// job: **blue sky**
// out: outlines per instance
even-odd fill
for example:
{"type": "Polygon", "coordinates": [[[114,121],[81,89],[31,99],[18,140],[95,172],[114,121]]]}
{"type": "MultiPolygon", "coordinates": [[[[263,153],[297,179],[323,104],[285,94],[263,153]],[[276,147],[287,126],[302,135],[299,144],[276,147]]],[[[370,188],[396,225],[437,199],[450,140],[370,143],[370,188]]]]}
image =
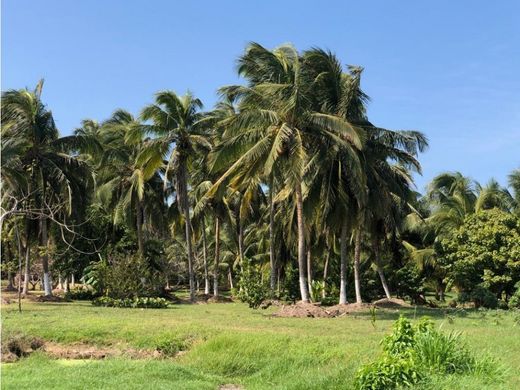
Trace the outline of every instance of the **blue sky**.
{"type": "Polygon", "coordinates": [[[179,93],[191,89],[210,109],[217,99],[215,91],[219,86],[237,82],[234,63],[249,41],[256,41],[269,48],[290,41],[300,50],[315,46],[332,49],[344,63],[365,66],[363,87],[372,99],[369,108],[369,117],[376,125],[394,129],[416,129],[425,132],[430,141],[430,149],[420,157],[425,175],[416,179],[420,191],[434,175],[447,170],[458,170],[482,182],[493,176],[505,185],[509,171],[520,166],[520,1],[387,1],[243,1],[75,0],[2,0],[2,69],[1,73],[2,89],[33,87],[41,76],[45,78],[44,100],[52,110],[62,134],[70,133],[85,118],[106,119],[115,108],[124,108],[136,113],[153,99],[153,94],[160,89],[172,89],[179,93]]]}

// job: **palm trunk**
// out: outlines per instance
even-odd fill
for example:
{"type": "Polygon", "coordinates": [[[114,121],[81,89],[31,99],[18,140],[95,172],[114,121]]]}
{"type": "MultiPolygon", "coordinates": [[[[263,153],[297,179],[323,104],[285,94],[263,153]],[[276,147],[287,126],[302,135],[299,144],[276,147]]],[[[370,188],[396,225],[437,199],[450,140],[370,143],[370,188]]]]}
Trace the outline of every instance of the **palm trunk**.
{"type": "Polygon", "coordinates": [[[138,249],[138,253],[141,258],[144,254],[144,250],[143,233],[142,229],[143,225],[143,210],[142,206],[141,201],[138,201],[136,207],[136,229],[137,233],[138,249]]]}
{"type": "Polygon", "coordinates": [[[270,262],[270,286],[271,294],[274,295],[275,286],[276,282],[276,262],[274,244],[274,210],[273,193],[274,187],[272,176],[269,191],[269,232],[270,246],[269,250],[270,262]]]}
{"type": "Polygon", "coordinates": [[[310,245],[309,243],[307,250],[307,283],[310,296],[311,300],[315,301],[317,297],[314,297],[313,294],[312,283],[313,279],[312,272],[312,259],[310,245]]]}
{"type": "Polygon", "coordinates": [[[298,183],[295,188],[296,200],[297,221],[298,229],[298,259],[299,277],[299,281],[301,297],[302,302],[309,303],[309,292],[307,284],[306,271],[306,262],[305,239],[305,229],[303,211],[303,198],[302,194],[301,183],[298,183]]]}
{"type": "Polygon", "coordinates": [[[354,259],[354,277],[355,287],[356,303],[360,304],[362,301],[360,283],[360,266],[361,244],[361,231],[359,227],[356,232],[355,238],[354,259]]]}
{"type": "Polygon", "coordinates": [[[75,288],[75,277],[73,273],[71,275],[71,287],[74,288],[75,288]]]}
{"type": "Polygon", "coordinates": [[[220,245],[220,220],[218,216],[216,216],[215,219],[215,250],[214,273],[214,298],[218,298],[219,293],[218,284],[218,275],[219,277],[218,269],[219,265],[220,245]]]}
{"type": "Polygon", "coordinates": [[[327,251],[325,260],[323,276],[323,282],[322,299],[326,298],[327,281],[328,271],[329,262],[330,256],[330,250],[327,246],[327,251]]]}
{"type": "Polygon", "coordinates": [[[30,242],[28,237],[27,240],[25,250],[25,267],[24,274],[23,289],[22,293],[24,296],[28,294],[29,281],[30,277],[30,242]]]}
{"type": "Polygon", "coordinates": [[[207,245],[205,227],[205,221],[206,220],[202,219],[202,232],[203,248],[204,276],[205,286],[204,293],[205,295],[209,295],[210,291],[210,283],[208,270],[207,255],[207,245]]]}
{"type": "Polygon", "coordinates": [[[177,178],[177,182],[178,186],[177,191],[179,204],[180,208],[183,213],[185,221],[185,235],[187,247],[189,280],[190,296],[190,301],[195,302],[195,280],[193,266],[194,263],[191,236],[191,222],[189,212],[189,205],[187,183],[187,175],[185,163],[184,161],[180,161],[180,165],[177,178]]]}
{"type": "Polygon", "coordinates": [[[15,225],[15,229],[17,241],[18,253],[18,280],[17,287],[18,309],[21,314],[21,301],[22,279],[22,264],[23,248],[21,239],[17,225],[15,225]]]}
{"type": "Polygon", "coordinates": [[[44,252],[42,256],[41,256],[43,272],[43,278],[44,296],[52,296],[52,282],[50,273],[49,269],[48,246],[48,240],[47,219],[43,217],[40,221],[41,246],[44,248],[44,252]]]}
{"type": "Polygon", "coordinates": [[[390,299],[391,297],[390,291],[382,268],[380,264],[379,253],[379,247],[378,243],[374,241],[373,246],[375,261],[376,268],[382,284],[387,299],[390,299]]]}
{"type": "Polygon", "coordinates": [[[230,265],[228,268],[228,277],[230,289],[233,289],[234,288],[232,272],[231,267],[230,265]]]}
{"type": "Polygon", "coordinates": [[[346,274],[347,262],[347,236],[348,222],[346,218],[345,218],[342,225],[340,239],[340,289],[339,304],[347,304],[346,274]]]}

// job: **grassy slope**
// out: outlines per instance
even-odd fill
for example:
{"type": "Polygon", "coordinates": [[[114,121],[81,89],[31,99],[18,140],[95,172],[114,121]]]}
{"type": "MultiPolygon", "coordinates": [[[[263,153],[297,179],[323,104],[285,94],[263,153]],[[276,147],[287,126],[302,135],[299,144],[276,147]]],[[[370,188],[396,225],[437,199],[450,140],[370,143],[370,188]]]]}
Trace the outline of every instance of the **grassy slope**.
{"type": "MultiPolygon", "coordinates": [[[[142,388],[215,389],[219,384],[230,383],[241,384],[248,389],[276,388],[281,389],[324,389],[351,388],[353,376],[359,365],[372,359],[380,352],[379,342],[399,313],[379,312],[374,329],[368,314],[332,319],[284,319],[265,316],[272,311],[254,311],[241,304],[181,305],[162,310],[96,308],[87,303],[55,304],[26,303],[24,313],[18,314],[14,305],[2,308],[4,332],[21,331],[61,343],[84,342],[95,344],[155,349],[160,344],[172,339],[194,338],[195,342],[188,353],[174,360],[146,360],[109,359],[102,361],[73,361],[53,360],[41,355],[35,355],[18,363],[2,365],[2,388],[53,388],[57,389],[112,388],[138,389],[142,388]]],[[[462,330],[469,347],[477,353],[488,353],[498,358],[509,370],[503,384],[483,383],[478,377],[438,378],[434,388],[439,389],[467,388],[510,389],[520,388],[520,325],[514,326],[514,315],[501,312],[491,312],[485,315],[474,313],[448,321],[441,311],[421,311],[416,316],[427,314],[446,330],[462,330]]],[[[415,315],[413,309],[402,312],[411,317],[415,315]]]]}

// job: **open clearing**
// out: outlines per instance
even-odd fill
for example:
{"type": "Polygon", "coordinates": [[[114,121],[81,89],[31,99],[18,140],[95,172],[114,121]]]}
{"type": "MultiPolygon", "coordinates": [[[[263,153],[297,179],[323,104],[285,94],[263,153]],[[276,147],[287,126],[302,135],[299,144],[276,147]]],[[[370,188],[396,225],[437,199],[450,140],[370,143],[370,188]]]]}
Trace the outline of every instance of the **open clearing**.
{"type": "Polygon", "coordinates": [[[392,323],[401,313],[410,318],[427,315],[446,331],[462,331],[468,346],[476,353],[493,355],[507,368],[503,383],[484,383],[478,378],[455,376],[448,378],[435,378],[428,389],[520,389],[520,322],[518,313],[499,311],[453,311],[405,308],[399,310],[377,309],[374,326],[369,311],[361,311],[335,318],[283,318],[271,316],[280,308],[272,307],[266,310],[253,310],[240,303],[197,305],[178,305],[165,309],[123,309],[94,307],[87,302],[59,303],[41,303],[25,300],[23,313],[19,314],[15,303],[2,306],[3,329],[4,335],[15,332],[41,337],[55,350],[61,346],[63,355],[37,352],[14,363],[2,364],[2,387],[7,389],[51,388],[56,389],[144,389],[216,389],[220,388],[265,389],[348,389],[353,387],[353,376],[360,365],[371,360],[380,353],[379,341],[390,329],[392,323]],[[88,355],[68,355],[64,351],[91,351],[94,359],[87,359],[88,355]],[[96,356],[95,350],[106,352],[96,356]],[[124,353],[132,350],[134,355],[124,353]]]}

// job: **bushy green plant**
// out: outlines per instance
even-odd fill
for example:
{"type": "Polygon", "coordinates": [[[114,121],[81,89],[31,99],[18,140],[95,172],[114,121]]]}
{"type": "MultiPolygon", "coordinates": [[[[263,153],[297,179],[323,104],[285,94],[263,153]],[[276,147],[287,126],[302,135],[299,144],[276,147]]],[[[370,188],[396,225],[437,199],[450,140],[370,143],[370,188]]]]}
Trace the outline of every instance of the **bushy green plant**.
{"type": "Polygon", "coordinates": [[[246,261],[244,261],[240,275],[238,286],[237,298],[243,302],[247,303],[252,308],[258,308],[263,301],[269,298],[269,289],[266,283],[262,282],[262,278],[260,273],[254,265],[250,264],[246,261]]]}
{"type": "Polygon", "coordinates": [[[97,292],[91,289],[87,288],[78,288],[76,289],[72,289],[65,293],[65,297],[66,299],[75,300],[92,300],[99,296],[97,292]]]}
{"type": "Polygon", "coordinates": [[[459,302],[473,302],[475,308],[480,308],[480,307],[493,309],[497,307],[499,302],[497,297],[491,292],[487,289],[482,286],[477,286],[469,292],[463,292],[459,294],[458,298],[457,298],[459,302]]]}
{"type": "Polygon", "coordinates": [[[499,378],[497,374],[500,370],[496,362],[489,359],[478,359],[472,356],[461,342],[459,333],[444,334],[434,328],[430,320],[424,319],[413,325],[405,317],[401,317],[394,323],[393,332],[382,340],[384,354],[376,361],[360,368],[356,376],[356,387],[361,390],[393,389],[403,387],[410,387],[422,380],[426,380],[430,375],[460,373],[472,373],[499,378]],[[489,368],[484,368],[484,364],[490,364],[489,368]]]}
{"type": "Polygon", "coordinates": [[[117,299],[104,296],[105,297],[100,297],[93,300],[92,304],[96,306],[110,307],[125,308],[168,308],[168,301],[163,298],[143,297],[129,298],[117,299]]]}
{"type": "Polygon", "coordinates": [[[520,309],[520,281],[515,284],[515,289],[516,289],[514,293],[509,300],[508,304],[509,308],[514,309],[520,309]]]}
{"type": "Polygon", "coordinates": [[[356,388],[362,390],[386,390],[406,386],[410,387],[420,381],[422,377],[415,364],[411,358],[403,358],[385,355],[377,361],[364,366],[358,371],[356,378],[356,388]]]}

